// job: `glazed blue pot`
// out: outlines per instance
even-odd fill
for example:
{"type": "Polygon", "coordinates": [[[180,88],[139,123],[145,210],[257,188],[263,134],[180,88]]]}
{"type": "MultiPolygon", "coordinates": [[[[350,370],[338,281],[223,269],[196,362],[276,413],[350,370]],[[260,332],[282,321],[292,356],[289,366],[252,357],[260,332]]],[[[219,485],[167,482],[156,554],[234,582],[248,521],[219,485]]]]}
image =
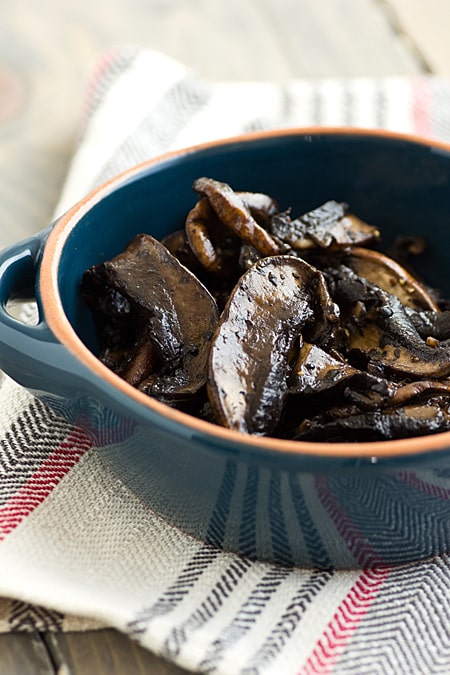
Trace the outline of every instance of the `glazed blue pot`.
{"type": "Polygon", "coordinates": [[[190,186],[199,175],[226,181],[239,190],[266,192],[276,197],[282,209],[291,206],[294,214],[305,212],[330,199],[349,202],[352,212],[381,229],[386,247],[396,235],[423,234],[430,242],[418,273],[450,295],[450,147],[386,132],[310,129],[255,134],[173,153],[129,170],[88,195],[49,229],[2,252],[0,263],[0,368],[72,422],[83,427],[110,467],[150,508],[175,525],[207,543],[254,558],[290,565],[349,568],[415,560],[450,551],[450,432],[420,438],[372,443],[306,443],[248,436],[196,419],[145,396],[107,369],[95,356],[98,348],[93,319],[79,292],[84,270],[119,253],[136,233],[147,232],[158,238],[183,226],[186,215],[197,199],[190,186]],[[10,298],[35,296],[39,311],[39,324],[30,327],[11,317],[5,308],[10,298]]]}

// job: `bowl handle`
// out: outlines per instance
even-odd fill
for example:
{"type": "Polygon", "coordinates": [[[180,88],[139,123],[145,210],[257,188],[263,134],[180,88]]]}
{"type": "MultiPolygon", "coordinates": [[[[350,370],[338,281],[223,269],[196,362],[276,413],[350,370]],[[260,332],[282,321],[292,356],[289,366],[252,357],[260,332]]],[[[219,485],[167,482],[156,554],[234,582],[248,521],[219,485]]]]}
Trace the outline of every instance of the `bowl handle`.
{"type": "Polygon", "coordinates": [[[49,230],[49,228],[0,252],[0,368],[23,386],[35,391],[53,393],[65,397],[73,390],[80,376],[84,380],[84,367],[54,336],[47,324],[38,297],[35,292],[37,272],[41,255],[49,230]],[[30,300],[35,298],[39,316],[36,325],[27,324],[12,315],[8,310],[8,303],[15,300],[30,300]]]}

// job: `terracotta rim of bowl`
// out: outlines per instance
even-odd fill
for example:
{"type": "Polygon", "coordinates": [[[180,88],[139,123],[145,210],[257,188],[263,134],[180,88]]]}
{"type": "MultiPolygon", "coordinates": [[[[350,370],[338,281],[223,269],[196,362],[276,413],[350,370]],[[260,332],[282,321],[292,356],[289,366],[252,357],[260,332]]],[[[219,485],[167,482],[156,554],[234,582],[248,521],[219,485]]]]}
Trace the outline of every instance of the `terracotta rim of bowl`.
{"type": "Polygon", "coordinates": [[[152,410],[168,420],[184,425],[200,435],[212,437],[227,444],[238,443],[249,451],[266,450],[278,454],[303,455],[327,458],[339,458],[366,459],[376,464],[377,459],[402,457],[442,450],[450,447],[450,431],[426,436],[386,441],[347,443],[335,443],[294,441],[268,437],[252,436],[218,426],[174,409],[142,393],[127,383],[98,360],[76,334],[64,312],[58,288],[58,269],[60,257],[67,238],[81,217],[110,192],[142,171],[159,163],[206,149],[278,136],[308,136],[329,135],[352,136],[356,135],[395,139],[450,152],[450,145],[440,141],[425,139],[414,135],[390,131],[348,127],[307,127],[279,129],[257,132],[211,141],[171,152],[141,163],[117,175],[92,191],[65,213],[57,222],[50,233],[44,249],[40,270],[40,294],[47,324],[56,337],[72,353],[101,378],[142,405],[152,410]]]}

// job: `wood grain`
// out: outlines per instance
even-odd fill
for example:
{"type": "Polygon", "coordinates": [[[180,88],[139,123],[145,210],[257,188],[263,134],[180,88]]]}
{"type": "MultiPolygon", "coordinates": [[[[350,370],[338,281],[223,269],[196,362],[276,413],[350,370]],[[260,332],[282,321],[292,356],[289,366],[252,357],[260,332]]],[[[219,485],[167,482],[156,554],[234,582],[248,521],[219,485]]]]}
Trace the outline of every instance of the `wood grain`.
{"type": "Polygon", "coordinates": [[[399,30],[404,37],[405,41],[410,43],[421,56],[430,71],[442,75],[450,76],[450,42],[449,37],[450,15],[450,2],[446,0],[433,0],[429,3],[425,0],[389,0],[388,7],[392,13],[399,30]]]}
{"type": "Polygon", "coordinates": [[[53,664],[45,644],[41,637],[38,633],[12,633],[0,635],[0,675],[54,675],[55,671],[53,664]]]}
{"type": "Polygon", "coordinates": [[[187,671],[167,662],[135,644],[125,636],[113,630],[101,630],[83,633],[48,633],[45,637],[46,643],[58,673],[66,673],[72,675],[123,675],[129,673],[135,675],[185,675],[187,671]]]}
{"type": "Polygon", "coordinates": [[[392,29],[377,0],[197,0],[155,0],[149,3],[138,0],[98,0],[88,3],[71,0],[3,0],[0,26],[0,248],[47,226],[50,222],[74,145],[85,85],[92,65],[102,50],[116,44],[134,43],[160,50],[194,68],[203,78],[217,80],[285,80],[291,77],[302,77],[407,74],[421,71],[421,63],[392,29]]]}
{"type": "Polygon", "coordinates": [[[268,22],[280,41],[280,48],[285,54],[297,77],[333,77],[409,75],[419,72],[422,66],[415,53],[394,31],[388,15],[376,0],[318,0],[312,1],[284,0],[279,3],[274,0],[258,0],[264,8],[268,22]]]}

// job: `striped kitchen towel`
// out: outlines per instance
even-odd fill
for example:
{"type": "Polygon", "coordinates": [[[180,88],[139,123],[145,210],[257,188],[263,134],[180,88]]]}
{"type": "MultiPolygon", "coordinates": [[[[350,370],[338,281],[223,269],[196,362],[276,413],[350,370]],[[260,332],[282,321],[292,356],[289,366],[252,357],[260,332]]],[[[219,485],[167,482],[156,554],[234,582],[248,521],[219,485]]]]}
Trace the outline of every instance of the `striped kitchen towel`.
{"type": "MultiPolygon", "coordinates": [[[[305,569],[251,561],[189,537],[148,510],[134,494],[112,474],[81,429],[71,426],[4,375],[0,383],[0,595],[0,630],[80,630],[87,627],[112,626],[124,632],[147,648],[192,671],[225,675],[247,674],[290,675],[321,673],[450,673],[450,561],[446,555],[413,564],[362,570],[305,569]]],[[[315,125],[378,127],[450,140],[450,81],[435,77],[299,81],[277,85],[269,83],[209,83],[164,54],[126,46],[106,53],[99,62],[88,85],[79,143],[55,214],[59,215],[92,187],[131,165],[169,150],[257,129],[315,125]]]]}

